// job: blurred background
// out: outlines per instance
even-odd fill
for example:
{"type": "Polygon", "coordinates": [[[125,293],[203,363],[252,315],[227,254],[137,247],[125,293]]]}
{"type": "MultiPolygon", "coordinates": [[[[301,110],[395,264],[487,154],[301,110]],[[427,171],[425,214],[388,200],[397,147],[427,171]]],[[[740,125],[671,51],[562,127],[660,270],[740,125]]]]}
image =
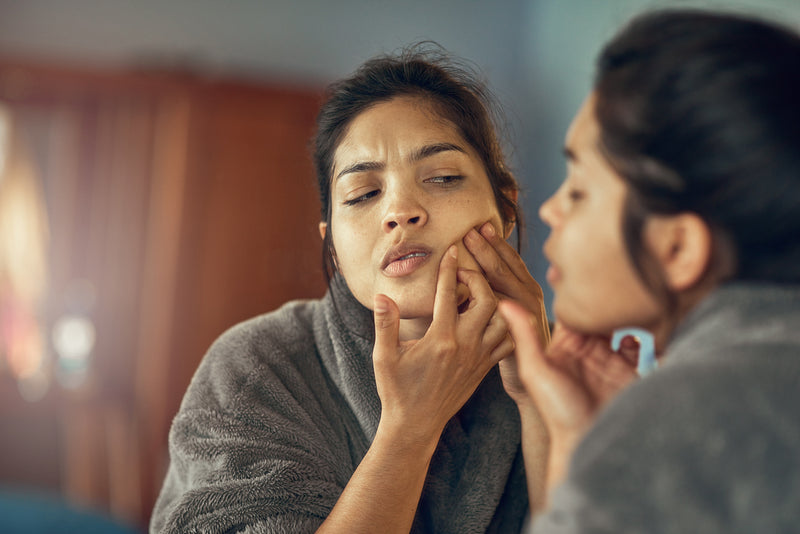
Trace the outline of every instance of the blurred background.
{"type": "MultiPolygon", "coordinates": [[[[546,268],[539,251],[547,233],[538,220],[537,207],[563,179],[562,140],[572,115],[590,88],[593,58],[603,41],[630,16],[651,6],[700,5],[756,14],[800,27],[800,0],[705,1],[589,0],[406,0],[402,2],[342,0],[137,0],[0,0],[0,530],[6,533],[7,509],[30,514],[23,528],[56,520],[36,509],[37,503],[106,521],[103,531],[144,531],[168,461],[167,431],[193,372],[210,342],[232,323],[275,308],[289,299],[320,297],[324,291],[317,228],[319,209],[307,144],[324,85],[353,71],[364,59],[422,40],[433,40],[480,68],[504,109],[507,148],[522,187],[527,224],[523,257],[540,281],[546,268]]],[[[69,531],[63,520],[48,531],[69,531]]]]}

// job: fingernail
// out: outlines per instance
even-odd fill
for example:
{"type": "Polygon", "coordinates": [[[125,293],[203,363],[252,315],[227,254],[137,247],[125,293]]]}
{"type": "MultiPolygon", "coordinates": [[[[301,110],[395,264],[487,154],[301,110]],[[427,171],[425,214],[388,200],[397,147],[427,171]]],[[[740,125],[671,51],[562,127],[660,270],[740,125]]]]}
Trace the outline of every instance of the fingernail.
{"type": "Polygon", "coordinates": [[[640,342],[637,337],[631,335],[627,335],[620,341],[620,345],[630,349],[639,347],[640,342]]]}
{"type": "Polygon", "coordinates": [[[469,230],[470,231],[466,234],[466,238],[472,241],[474,241],[478,239],[478,232],[473,228],[469,230]]]}
{"type": "Polygon", "coordinates": [[[386,301],[377,294],[374,298],[374,312],[379,313],[385,313],[388,311],[388,307],[386,301]]]}
{"type": "Polygon", "coordinates": [[[457,249],[456,245],[450,245],[452,246],[448,249],[448,253],[452,258],[457,259],[458,255],[457,249]]]}
{"type": "Polygon", "coordinates": [[[481,230],[482,234],[488,238],[494,237],[496,233],[494,228],[492,224],[488,222],[482,226],[481,230]]]}

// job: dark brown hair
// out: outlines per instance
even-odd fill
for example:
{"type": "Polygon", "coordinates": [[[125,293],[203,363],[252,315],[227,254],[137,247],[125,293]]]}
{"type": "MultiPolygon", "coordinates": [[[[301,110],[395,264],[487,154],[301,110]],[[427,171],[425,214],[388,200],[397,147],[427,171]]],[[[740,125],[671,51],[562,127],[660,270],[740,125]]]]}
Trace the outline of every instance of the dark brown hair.
{"type": "Polygon", "coordinates": [[[328,280],[335,273],[334,252],[330,231],[331,219],[330,190],[335,152],[354,118],[373,105],[401,96],[412,96],[424,99],[440,117],[453,124],[482,160],[504,223],[517,223],[517,249],[521,241],[522,217],[517,204],[511,195],[518,190],[517,182],[508,168],[496,131],[497,108],[486,86],[471,68],[451,57],[435,44],[425,43],[407,49],[396,55],[384,55],[368,60],[350,76],[329,86],[326,100],[318,114],[313,157],[316,171],[321,207],[321,220],[329,224],[323,247],[323,267],[328,280]]]}
{"type": "Polygon", "coordinates": [[[643,280],[658,294],[673,302],[660,273],[653,270],[642,240],[643,223],[652,214],[666,215],[687,212],[697,213],[711,228],[714,238],[714,260],[726,259],[728,279],[789,283],[800,282],[800,96],[800,39],[796,33],[771,23],[737,15],[686,9],[656,11],[637,17],[604,47],[597,62],[595,114],[600,126],[600,149],[630,188],[622,225],[628,251],[643,280]]]}

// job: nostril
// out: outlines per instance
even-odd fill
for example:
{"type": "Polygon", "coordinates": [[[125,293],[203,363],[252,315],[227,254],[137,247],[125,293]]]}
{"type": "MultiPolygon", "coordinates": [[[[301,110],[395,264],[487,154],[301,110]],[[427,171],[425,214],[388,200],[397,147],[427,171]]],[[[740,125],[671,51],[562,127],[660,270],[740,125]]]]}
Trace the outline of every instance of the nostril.
{"type": "Polygon", "coordinates": [[[389,229],[393,229],[397,226],[397,222],[393,221],[390,221],[388,224],[388,226],[391,228],[389,229]]]}
{"type": "Polygon", "coordinates": [[[418,217],[420,216],[416,216],[409,219],[409,223],[414,224],[418,223],[420,218],[418,217]]]}

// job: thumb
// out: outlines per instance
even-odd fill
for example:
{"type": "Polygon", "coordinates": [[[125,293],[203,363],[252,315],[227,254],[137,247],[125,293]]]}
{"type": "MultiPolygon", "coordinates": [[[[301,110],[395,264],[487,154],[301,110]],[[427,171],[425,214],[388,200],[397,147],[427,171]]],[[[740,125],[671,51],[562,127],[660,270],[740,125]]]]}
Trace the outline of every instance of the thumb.
{"type": "MultiPolygon", "coordinates": [[[[520,377],[526,389],[533,399],[547,423],[553,438],[554,424],[574,434],[582,432],[588,425],[593,414],[592,401],[584,386],[565,370],[553,364],[543,348],[532,322],[532,316],[522,306],[507,300],[498,303],[499,310],[506,319],[515,342],[520,368],[520,377]]],[[[557,340],[551,345],[550,350],[559,344],[557,340]]],[[[572,356],[568,350],[561,357],[572,356]]]]}
{"type": "Polygon", "coordinates": [[[398,345],[399,333],[399,310],[393,300],[386,295],[376,294],[374,298],[375,345],[374,350],[376,354],[390,354],[396,351],[398,345]]]}

